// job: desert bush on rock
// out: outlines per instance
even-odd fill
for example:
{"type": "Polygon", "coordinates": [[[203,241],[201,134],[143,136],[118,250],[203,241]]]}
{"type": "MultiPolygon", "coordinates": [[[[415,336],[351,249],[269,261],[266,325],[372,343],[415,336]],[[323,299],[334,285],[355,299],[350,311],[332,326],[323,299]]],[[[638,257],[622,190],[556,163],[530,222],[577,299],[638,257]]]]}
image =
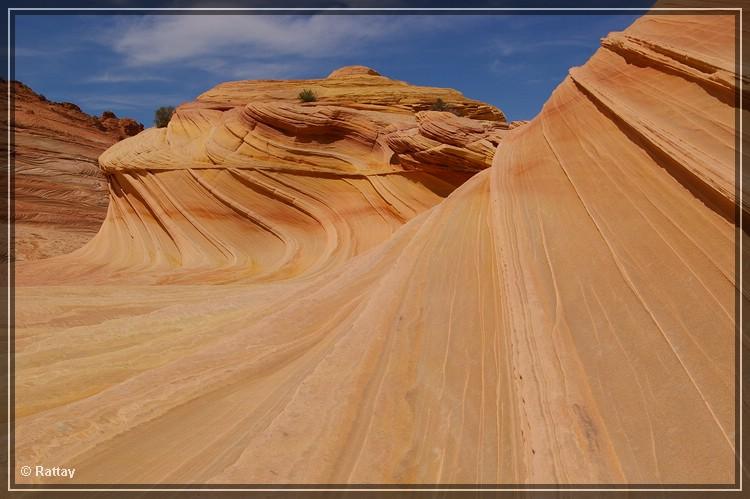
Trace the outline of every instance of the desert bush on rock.
{"type": "Polygon", "coordinates": [[[310,89],[304,89],[298,94],[298,98],[303,102],[313,102],[317,100],[317,98],[314,92],[310,89]]]}
{"type": "Polygon", "coordinates": [[[451,107],[440,98],[438,98],[432,105],[430,109],[433,111],[449,111],[451,107]]]}
{"type": "Polygon", "coordinates": [[[175,110],[175,108],[171,106],[164,106],[159,108],[155,112],[154,125],[158,128],[166,127],[168,124],[175,110]]]}

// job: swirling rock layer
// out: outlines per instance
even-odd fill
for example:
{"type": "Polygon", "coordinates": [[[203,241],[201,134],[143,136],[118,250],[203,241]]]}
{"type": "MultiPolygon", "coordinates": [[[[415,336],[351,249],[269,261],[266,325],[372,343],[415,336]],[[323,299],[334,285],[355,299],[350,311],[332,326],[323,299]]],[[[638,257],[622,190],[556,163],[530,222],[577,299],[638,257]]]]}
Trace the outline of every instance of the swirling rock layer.
{"type": "MultiPolygon", "coordinates": [[[[736,109],[714,86],[736,85],[736,80],[716,69],[715,79],[695,67],[710,54],[714,68],[731,68],[733,16],[644,16],[623,34],[612,34],[586,65],[573,71],[557,88],[537,118],[505,134],[491,164],[430,209],[414,216],[381,244],[346,261],[320,266],[305,278],[215,286],[81,286],[20,288],[16,363],[16,461],[76,466],[80,483],[223,483],[666,484],[726,484],[735,481],[735,339],[734,224],[726,206],[737,201],[731,184],[736,109]],[[637,44],[638,60],[615,46],[623,40],[637,44]]],[[[414,158],[426,151],[434,178],[434,134],[449,126],[430,122],[373,135],[370,126],[331,111],[244,105],[222,114],[214,109],[180,117],[165,131],[151,131],[113,147],[101,158],[113,181],[114,206],[144,211],[136,216],[111,211],[100,237],[111,231],[111,252],[123,244],[140,244],[145,253],[156,251],[146,238],[169,232],[175,245],[185,226],[199,228],[214,211],[202,209],[211,188],[239,204],[235,190],[291,195],[280,183],[296,181],[291,203],[341,202],[319,182],[321,175],[365,175],[390,167],[388,175],[406,182],[414,158]],[[347,131],[300,175],[292,158],[306,157],[320,125],[347,131]],[[369,145],[374,153],[367,161],[354,161],[350,152],[369,145]],[[192,159],[182,162],[170,135],[183,126],[179,148],[192,159]],[[294,130],[294,146],[277,147],[284,130],[294,130]],[[147,171],[154,157],[171,166],[164,173],[147,171]],[[139,218],[144,225],[127,233],[116,225],[139,218]],[[380,162],[386,147],[402,160],[380,162]],[[265,166],[273,156],[286,166],[277,171],[265,166]]],[[[228,261],[216,242],[198,239],[196,231],[188,242],[197,251],[216,251],[217,270],[228,261]]],[[[451,135],[443,144],[477,144],[478,127],[451,135]]],[[[120,267],[135,275],[171,251],[120,267]]],[[[362,215],[352,211],[343,217],[350,225],[362,215]]],[[[233,249],[230,228],[221,243],[233,249]]],[[[376,78],[358,71],[348,78],[376,78]]],[[[96,256],[78,253],[79,263],[96,256]]],[[[273,219],[268,227],[288,227],[273,219]]]]}
{"type": "MultiPolygon", "coordinates": [[[[108,202],[107,183],[98,166],[97,157],[111,145],[123,138],[134,135],[143,130],[143,126],[131,119],[120,119],[110,112],[98,117],[85,114],[75,104],[50,102],[22,83],[13,81],[14,116],[14,148],[15,256],[17,260],[38,259],[68,253],[82,246],[94,236],[105,218],[108,202]]],[[[2,82],[3,93],[7,93],[7,82],[2,82]]]]}
{"type": "Polygon", "coordinates": [[[475,119],[505,122],[505,116],[501,111],[490,105],[464,97],[461,93],[453,89],[415,86],[379,75],[375,70],[361,66],[349,66],[334,71],[327,78],[318,80],[281,80],[240,81],[223,83],[200,95],[195,105],[217,108],[233,107],[252,101],[272,100],[277,101],[296,102],[299,92],[304,89],[312,90],[319,103],[323,104],[395,113],[400,112],[418,112],[432,109],[439,99],[459,115],[475,119]]]}
{"type": "Polygon", "coordinates": [[[149,282],[222,282],[244,280],[271,280],[313,274],[332,268],[388,239],[404,223],[440,201],[473,174],[490,166],[495,149],[508,127],[505,122],[461,117],[451,112],[413,111],[442,94],[455,105],[454,113],[486,114],[499,121],[503,114],[488,105],[470,101],[454,91],[417,87],[345,68],[323,80],[296,82],[252,82],[221,85],[206,95],[231,102],[231,108],[204,103],[204,97],[180,107],[166,129],[151,129],[117,144],[101,155],[100,163],[109,180],[111,204],[104,226],[94,240],[75,254],[18,270],[22,283],[86,281],[105,282],[121,279],[149,282]],[[320,102],[300,103],[294,93],[308,85],[321,91],[320,102]],[[332,104],[324,92],[329,87],[349,92],[347,100],[332,104]],[[261,93],[269,88],[275,89],[269,97],[261,93]]]}

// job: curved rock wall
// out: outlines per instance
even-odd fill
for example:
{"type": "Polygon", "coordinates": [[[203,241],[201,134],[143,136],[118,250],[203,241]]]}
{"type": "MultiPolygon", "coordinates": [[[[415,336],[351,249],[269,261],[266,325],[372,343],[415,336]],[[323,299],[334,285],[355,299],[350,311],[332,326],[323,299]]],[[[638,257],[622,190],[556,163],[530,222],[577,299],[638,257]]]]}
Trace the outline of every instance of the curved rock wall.
{"type": "MultiPolygon", "coordinates": [[[[735,479],[735,229],[728,206],[733,203],[734,106],[721,89],[736,84],[730,72],[732,16],[645,16],[623,34],[612,34],[584,67],[576,69],[557,88],[537,118],[504,134],[490,168],[476,174],[435,206],[411,217],[381,244],[338,265],[291,260],[282,266],[263,262],[263,267],[291,270],[294,261],[308,278],[226,286],[81,286],[19,288],[16,449],[18,462],[53,462],[78,468],[74,481],[84,483],[730,484],[735,479]],[[696,61],[711,60],[712,73],[696,61]]],[[[433,141],[444,127],[441,113],[394,124],[393,134],[372,134],[372,126],[351,120],[320,160],[308,160],[309,174],[260,166],[269,158],[313,157],[300,129],[315,137],[319,123],[336,122],[336,112],[315,114],[312,125],[299,118],[315,106],[300,105],[257,120],[268,107],[179,114],[168,131],[149,132],[112,148],[101,160],[115,180],[113,207],[105,228],[115,256],[120,245],[142,245],[142,254],[152,256],[118,266],[137,274],[180,250],[181,256],[229,266],[235,223],[243,223],[277,243],[264,257],[287,254],[297,236],[304,254],[320,254],[369,234],[396,215],[379,204],[424,191],[393,182],[412,182],[408,175],[443,178],[433,141]],[[383,197],[362,212],[341,201],[353,174],[376,200],[374,179],[394,197],[383,197]],[[332,209],[350,226],[348,238],[321,225],[319,238],[290,232],[307,222],[314,228],[322,210],[332,209]],[[269,198],[291,207],[286,214],[259,213],[269,198]],[[224,211],[215,221],[231,225],[202,230],[218,208],[207,208],[206,198],[224,211]],[[411,165],[421,153],[431,160],[429,173],[411,165]],[[353,161],[351,151],[371,146],[367,161],[353,161]],[[151,157],[171,167],[155,173],[139,165],[153,164],[151,157]],[[234,193],[254,193],[255,204],[234,193]],[[388,149],[399,161],[381,161],[388,149]],[[368,217],[361,231],[351,226],[368,217]]],[[[450,133],[442,143],[484,154],[490,123],[450,133]]]]}
{"type": "Polygon", "coordinates": [[[251,82],[221,85],[192,103],[181,106],[166,128],[149,130],[113,146],[100,156],[101,168],[108,177],[111,202],[106,221],[96,238],[75,254],[18,270],[19,280],[24,283],[85,281],[108,282],[119,278],[144,282],[222,282],[252,279],[266,281],[312,274],[334,267],[386,240],[404,223],[440,201],[473,174],[490,166],[495,148],[508,128],[506,122],[472,119],[456,115],[466,109],[502,121],[502,114],[493,107],[469,100],[452,90],[413,87],[381,76],[347,72],[345,68],[323,80],[296,82],[251,82]],[[455,107],[454,112],[413,111],[435,100],[441,94],[455,107]],[[318,102],[300,103],[295,93],[307,85],[324,94],[318,102]],[[330,87],[347,93],[347,100],[331,104],[330,87]],[[206,103],[206,95],[233,103],[230,108],[206,103]],[[39,268],[55,268],[51,276],[39,268]]]}

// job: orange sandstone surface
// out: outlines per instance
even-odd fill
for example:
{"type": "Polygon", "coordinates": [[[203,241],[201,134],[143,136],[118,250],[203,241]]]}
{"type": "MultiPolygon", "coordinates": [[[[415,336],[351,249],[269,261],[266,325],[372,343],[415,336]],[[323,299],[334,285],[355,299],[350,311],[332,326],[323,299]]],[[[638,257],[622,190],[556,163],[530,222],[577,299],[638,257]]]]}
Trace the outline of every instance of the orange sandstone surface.
{"type": "MultiPolygon", "coordinates": [[[[144,130],[142,125],[130,119],[119,119],[112,113],[104,113],[100,118],[83,113],[75,104],[51,102],[22,83],[13,80],[13,103],[15,184],[14,189],[15,217],[15,260],[34,260],[68,253],[82,246],[96,234],[106,215],[108,202],[107,183],[98,165],[98,156],[115,142],[144,130]]],[[[8,82],[2,81],[3,92],[7,93],[8,82]]]]}
{"type": "Polygon", "coordinates": [[[148,283],[266,281],[312,275],[332,268],[390,238],[405,223],[442,200],[477,171],[489,168],[496,148],[509,128],[502,113],[494,107],[465,98],[454,90],[412,86],[355,67],[339,69],[323,80],[289,81],[245,81],[222,84],[198,97],[197,101],[180,106],[166,128],[149,129],[108,149],[100,158],[101,168],[109,179],[110,203],[105,223],[93,241],[74,254],[17,269],[20,283],[111,282],[118,279],[148,283]],[[316,102],[300,103],[297,94],[308,87],[318,96],[316,102]],[[451,112],[428,110],[441,98],[451,112]]]}
{"type": "Polygon", "coordinates": [[[623,33],[610,34],[588,63],[569,72],[535,119],[510,129],[500,111],[450,91],[412,87],[358,66],[335,71],[327,79],[301,82],[237,82],[222,84],[180,108],[166,129],[150,129],[110,147],[99,160],[109,180],[110,206],[102,228],[91,242],[71,255],[18,265],[16,352],[16,462],[76,467],[75,479],[15,477],[18,482],[272,484],[276,483],[477,484],[691,484],[732,483],[735,478],[735,128],[733,16],[646,15],[623,33]],[[295,97],[303,87],[313,89],[319,100],[302,104],[295,97]],[[456,113],[429,111],[438,96],[456,113]]]}

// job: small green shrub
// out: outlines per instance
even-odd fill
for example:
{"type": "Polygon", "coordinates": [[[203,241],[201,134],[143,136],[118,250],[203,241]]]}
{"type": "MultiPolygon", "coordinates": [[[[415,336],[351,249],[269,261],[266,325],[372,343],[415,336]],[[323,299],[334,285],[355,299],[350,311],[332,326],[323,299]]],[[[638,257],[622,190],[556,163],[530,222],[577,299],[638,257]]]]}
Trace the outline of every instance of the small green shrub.
{"type": "Polygon", "coordinates": [[[430,109],[433,111],[449,111],[451,107],[440,98],[438,98],[432,105],[430,109]]]}
{"type": "Polygon", "coordinates": [[[317,98],[314,92],[310,89],[303,89],[298,95],[299,100],[303,102],[313,102],[317,100],[317,98]]]}
{"type": "Polygon", "coordinates": [[[175,108],[171,106],[164,106],[159,108],[155,111],[154,124],[157,128],[162,128],[167,126],[175,110],[175,108]]]}

